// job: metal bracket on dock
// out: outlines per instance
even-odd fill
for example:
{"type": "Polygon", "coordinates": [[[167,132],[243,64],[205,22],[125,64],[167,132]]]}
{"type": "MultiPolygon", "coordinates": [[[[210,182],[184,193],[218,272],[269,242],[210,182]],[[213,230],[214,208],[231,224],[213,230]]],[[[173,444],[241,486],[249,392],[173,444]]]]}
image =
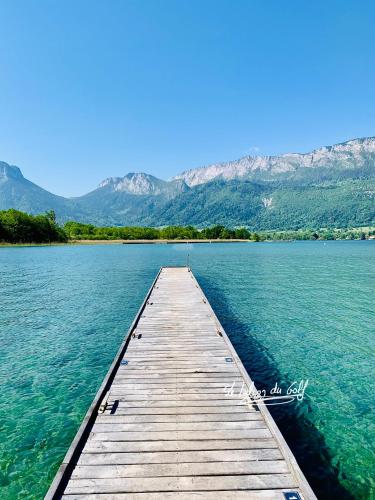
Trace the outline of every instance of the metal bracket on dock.
{"type": "Polygon", "coordinates": [[[104,413],[107,408],[108,405],[109,391],[108,391],[103,399],[99,408],[98,413],[104,413]]]}

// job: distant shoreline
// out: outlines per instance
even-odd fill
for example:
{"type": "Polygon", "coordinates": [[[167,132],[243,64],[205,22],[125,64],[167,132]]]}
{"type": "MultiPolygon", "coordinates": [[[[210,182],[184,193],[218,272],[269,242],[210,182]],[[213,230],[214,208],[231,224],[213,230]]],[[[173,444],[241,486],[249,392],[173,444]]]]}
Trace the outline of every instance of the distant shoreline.
{"type": "Polygon", "coordinates": [[[93,244],[99,244],[103,242],[111,244],[119,243],[124,244],[175,244],[210,243],[234,243],[238,242],[245,243],[251,243],[255,242],[254,240],[232,239],[188,239],[164,239],[146,240],[140,239],[138,240],[75,240],[74,243],[79,244],[80,242],[84,242],[84,244],[89,244],[93,241],[93,244]]]}
{"type": "Polygon", "coordinates": [[[40,247],[47,246],[65,246],[88,245],[96,245],[131,244],[178,244],[213,243],[254,243],[254,240],[230,239],[217,239],[213,240],[207,239],[197,239],[185,240],[181,239],[159,240],[124,240],[120,239],[112,240],[86,240],[71,240],[65,243],[60,242],[42,243],[0,243],[0,247],[32,247],[36,246],[40,247]]]}
{"type": "Polygon", "coordinates": [[[101,227],[69,220],[62,227],[57,223],[55,211],[51,210],[43,214],[33,215],[13,209],[0,210],[0,246],[54,246],[63,244],[72,245],[144,244],[237,243],[267,241],[324,240],[357,240],[375,239],[375,227],[369,226],[364,226],[356,228],[333,228],[278,230],[259,230],[255,232],[244,227],[229,228],[219,224],[199,229],[191,225],[187,226],[166,226],[156,227],[134,226],[105,226],[101,227]]]}
{"type": "MultiPolygon", "coordinates": [[[[203,243],[205,244],[210,243],[214,244],[221,243],[258,243],[253,240],[229,239],[223,239],[211,240],[207,239],[189,240],[175,240],[170,240],[73,240],[66,242],[36,243],[0,243],[0,248],[23,247],[43,247],[66,246],[111,245],[119,245],[123,244],[127,245],[140,244],[144,245],[149,244],[156,244],[154,245],[163,244],[199,244],[203,243]]],[[[263,240],[262,243],[288,243],[300,241],[361,241],[359,240],[349,240],[345,239],[327,240],[320,239],[318,240],[277,239],[273,240],[263,240]]],[[[370,238],[364,241],[375,241],[375,238],[370,238]]]]}

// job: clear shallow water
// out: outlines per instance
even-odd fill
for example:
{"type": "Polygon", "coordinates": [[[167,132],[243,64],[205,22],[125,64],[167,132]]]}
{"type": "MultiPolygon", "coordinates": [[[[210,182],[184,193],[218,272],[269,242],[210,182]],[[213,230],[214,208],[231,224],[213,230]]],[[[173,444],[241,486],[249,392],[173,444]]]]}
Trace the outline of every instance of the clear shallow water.
{"type": "MultiPolygon", "coordinates": [[[[375,425],[374,420],[375,330],[375,242],[299,242],[281,243],[198,244],[190,248],[190,264],[249,372],[259,387],[272,387],[277,380],[284,387],[293,380],[309,378],[308,397],[302,404],[274,408],[273,414],[315,490],[320,498],[375,498],[375,425]]],[[[181,245],[101,245],[97,246],[18,248],[0,248],[0,455],[0,499],[42,498],[48,487],[118,347],[160,265],[182,265],[186,263],[186,249],[181,245]]]]}

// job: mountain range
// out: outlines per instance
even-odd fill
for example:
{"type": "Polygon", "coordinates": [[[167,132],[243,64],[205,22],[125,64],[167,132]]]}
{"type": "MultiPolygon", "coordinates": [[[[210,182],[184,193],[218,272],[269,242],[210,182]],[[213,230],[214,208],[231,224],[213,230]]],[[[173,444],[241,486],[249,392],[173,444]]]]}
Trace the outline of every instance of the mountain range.
{"type": "Polygon", "coordinates": [[[291,153],[278,156],[247,156],[238,160],[210,165],[185,171],[168,181],[162,180],[145,173],[129,173],[122,177],[110,177],[102,181],[94,191],[80,197],[66,198],[52,194],[23,177],[21,169],[0,161],[0,210],[14,208],[34,214],[53,209],[61,223],[70,220],[101,225],[143,225],[160,226],[174,224],[204,226],[215,224],[223,224],[229,226],[246,226],[254,230],[269,229],[288,229],[330,227],[367,226],[375,224],[375,137],[367,137],[321,148],[305,154],[291,153]]]}

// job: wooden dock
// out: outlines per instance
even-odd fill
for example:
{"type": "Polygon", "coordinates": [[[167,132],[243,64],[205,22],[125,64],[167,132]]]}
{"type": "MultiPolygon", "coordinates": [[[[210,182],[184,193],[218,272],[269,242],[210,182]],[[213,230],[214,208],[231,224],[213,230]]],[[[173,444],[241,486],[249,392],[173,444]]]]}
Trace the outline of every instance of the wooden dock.
{"type": "Polygon", "coordinates": [[[245,403],[238,393],[228,396],[224,389],[235,381],[238,392],[243,382],[250,387],[251,381],[239,358],[192,273],[187,267],[165,267],[160,270],[80,428],[47,494],[45,499],[129,499],[150,500],[177,499],[181,500],[270,499],[308,500],[316,498],[280,432],[265,406],[245,403]]]}

